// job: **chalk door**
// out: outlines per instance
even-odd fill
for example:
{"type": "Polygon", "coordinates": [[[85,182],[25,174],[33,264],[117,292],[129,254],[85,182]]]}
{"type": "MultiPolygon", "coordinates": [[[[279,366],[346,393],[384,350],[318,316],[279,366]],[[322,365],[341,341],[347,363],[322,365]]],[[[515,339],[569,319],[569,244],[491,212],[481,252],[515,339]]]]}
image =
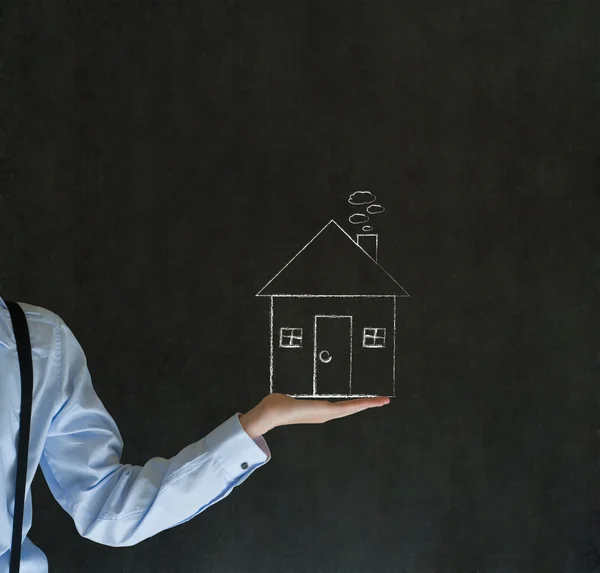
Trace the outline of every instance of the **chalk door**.
{"type": "Polygon", "coordinates": [[[347,395],[351,393],[352,349],[352,316],[324,315],[316,315],[314,318],[313,393],[321,395],[347,395]]]}

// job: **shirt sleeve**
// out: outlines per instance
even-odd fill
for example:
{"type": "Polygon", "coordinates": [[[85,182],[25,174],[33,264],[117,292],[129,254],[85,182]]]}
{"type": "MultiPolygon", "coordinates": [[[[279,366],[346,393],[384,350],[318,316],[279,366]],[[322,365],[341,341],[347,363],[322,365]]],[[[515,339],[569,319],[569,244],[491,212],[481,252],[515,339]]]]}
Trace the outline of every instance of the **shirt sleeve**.
{"type": "Polygon", "coordinates": [[[70,514],[80,535],[96,542],[111,546],[129,546],[189,520],[230,493],[234,487],[246,480],[256,469],[269,461],[272,455],[262,435],[254,440],[242,429],[237,412],[200,440],[187,446],[169,460],[156,456],[141,466],[120,463],[124,444],[118,428],[93,388],[84,352],[70,329],[59,319],[60,351],[59,369],[65,397],[50,425],[40,463],[44,476],[55,499],[70,514]]]}

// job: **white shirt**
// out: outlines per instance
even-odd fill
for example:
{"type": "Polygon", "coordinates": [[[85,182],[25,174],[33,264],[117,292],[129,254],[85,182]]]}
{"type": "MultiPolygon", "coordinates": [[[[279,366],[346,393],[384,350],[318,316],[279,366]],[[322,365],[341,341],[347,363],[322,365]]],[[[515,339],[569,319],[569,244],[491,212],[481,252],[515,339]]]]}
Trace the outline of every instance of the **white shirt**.
{"type": "MultiPolygon", "coordinates": [[[[21,573],[48,573],[48,563],[45,554],[26,537],[32,522],[31,482],[39,463],[54,498],[71,516],[80,535],[102,544],[113,546],[129,546],[189,520],[227,495],[256,469],[271,460],[271,453],[263,437],[254,440],[242,429],[237,412],[203,438],[187,446],[171,459],[153,457],[143,467],[120,463],[124,443],[118,428],[94,390],[83,350],[72,332],[58,315],[42,307],[20,303],[26,314],[31,340],[34,379],[31,429],[22,539],[21,573]]],[[[21,392],[20,372],[12,321],[5,303],[0,297],[0,573],[8,572],[14,512],[17,446],[21,392]]]]}

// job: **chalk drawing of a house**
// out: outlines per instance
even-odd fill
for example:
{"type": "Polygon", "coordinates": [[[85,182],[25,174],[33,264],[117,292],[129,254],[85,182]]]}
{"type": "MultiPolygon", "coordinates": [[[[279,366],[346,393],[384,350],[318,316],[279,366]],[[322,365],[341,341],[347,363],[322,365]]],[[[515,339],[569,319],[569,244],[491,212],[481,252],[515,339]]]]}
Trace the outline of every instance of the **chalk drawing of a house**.
{"type": "Polygon", "coordinates": [[[332,219],[255,295],[270,298],[270,391],[303,398],[340,398],[384,395],[394,397],[396,382],[396,327],[398,300],[410,296],[378,263],[378,235],[374,233],[360,233],[354,239],[332,219]]]}

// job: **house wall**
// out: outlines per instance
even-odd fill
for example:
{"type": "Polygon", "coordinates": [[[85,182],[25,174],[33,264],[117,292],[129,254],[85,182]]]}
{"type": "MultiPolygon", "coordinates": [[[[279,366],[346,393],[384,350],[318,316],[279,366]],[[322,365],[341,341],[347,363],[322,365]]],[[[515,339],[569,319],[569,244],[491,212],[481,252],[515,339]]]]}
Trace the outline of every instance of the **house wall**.
{"type": "MultiPolygon", "coordinates": [[[[314,316],[318,314],[328,314],[349,315],[353,316],[352,357],[352,393],[392,395],[393,382],[393,297],[368,298],[364,297],[345,298],[335,297],[301,298],[273,297],[273,391],[291,394],[313,394],[313,326],[314,316]],[[303,329],[303,338],[302,349],[279,348],[279,327],[297,327],[303,329]],[[363,327],[386,327],[386,348],[363,348],[363,327]]],[[[397,328],[403,300],[399,298],[397,302],[397,328]]]]}

